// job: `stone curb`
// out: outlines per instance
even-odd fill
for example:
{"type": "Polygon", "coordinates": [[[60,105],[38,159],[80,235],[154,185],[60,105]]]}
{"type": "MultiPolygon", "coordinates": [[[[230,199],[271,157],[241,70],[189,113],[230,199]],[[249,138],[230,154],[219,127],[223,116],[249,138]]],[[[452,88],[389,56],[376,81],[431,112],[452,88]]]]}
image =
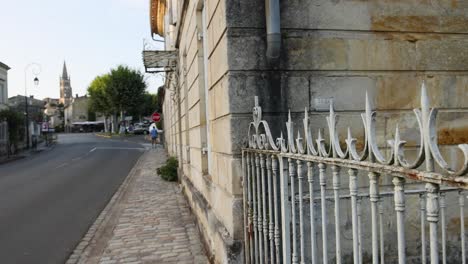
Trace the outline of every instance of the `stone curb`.
{"type": "Polygon", "coordinates": [[[139,166],[141,162],[142,158],[147,152],[145,151],[140,157],[126,178],[112,197],[106,206],[96,219],[82,239],[70,255],[68,259],[64,264],[70,264],[87,263],[88,258],[90,254],[93,245],[97,244],[97,240],[104,232],[104,228],[111,218],[112,213],[115,206],[118,202],[122,200],[123,196],[126,192],[129,185],[136,174],[136,171],[139,166]]]}
{"type": "Polygon", "coordinates": [[[16,155],[16,156],[4,159],[1,159],[0,161],[0,165],[4,164],[18,160],[26,158],[26,156],[22,155],[16,155]]]}
{"type": "Polygon", "coordinates": [[[94,135],[99,137],[108,138],[112,138],[112,136],[104,135],[95,133],[94,135]]]}
{"type": "Polygon", "coordinates": [[[26,150],[27,151],[23,151],[15,155],[13,155],[9,158],[0,158],[0,165],[6,164],[12,162],[29,157],[29,156],[34,155],[40,153],[44,151],[52,150],[55,146],[55,144],[52,144],[52,145],[42,148],[26,150]]]}

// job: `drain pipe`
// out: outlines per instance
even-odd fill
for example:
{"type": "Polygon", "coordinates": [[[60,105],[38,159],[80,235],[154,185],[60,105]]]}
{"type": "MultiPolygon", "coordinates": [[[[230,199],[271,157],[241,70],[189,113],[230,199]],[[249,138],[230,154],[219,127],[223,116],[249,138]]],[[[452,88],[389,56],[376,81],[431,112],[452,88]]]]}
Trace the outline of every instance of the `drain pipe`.
{"type": "Polygon", "coordinates": [[[265,0],[266,18],[267,43],[267,48],[266,55],[269,63],[271,64],[275,62],[279,59],[280,55],[281,45],[280,19],[280,9],[279,0],[265,0]]]}

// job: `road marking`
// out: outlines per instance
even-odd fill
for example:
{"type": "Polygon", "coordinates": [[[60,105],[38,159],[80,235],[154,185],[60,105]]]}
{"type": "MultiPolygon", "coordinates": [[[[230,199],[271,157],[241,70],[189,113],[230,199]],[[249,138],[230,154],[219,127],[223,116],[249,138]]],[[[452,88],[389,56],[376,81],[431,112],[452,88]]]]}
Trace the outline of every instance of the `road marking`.
{"type": "Polygon", "coordinates": [[[67,165],[68,165],[68,163],[64,163],[60,165],[55,168],[56,169],[64,167],[67,165]]]}
{"type": "Polygon", "coordinates": [[[145,150],[145,148],[131,147],[97,147],[92,150],[92,151],[99,150],[141,150],[141,151],[145,150]]]}
{"type": "Polygon", "coordinates": [[[75,157],[77,158],[73,158],[72,161],[74,161],[82,159],[82,157],[75,157]]]}
{"type": "Polygon", "coordinates": [[[89,151],[90,153],[95,151],[96,149],[96,147],[95,147],[89,151]]]}

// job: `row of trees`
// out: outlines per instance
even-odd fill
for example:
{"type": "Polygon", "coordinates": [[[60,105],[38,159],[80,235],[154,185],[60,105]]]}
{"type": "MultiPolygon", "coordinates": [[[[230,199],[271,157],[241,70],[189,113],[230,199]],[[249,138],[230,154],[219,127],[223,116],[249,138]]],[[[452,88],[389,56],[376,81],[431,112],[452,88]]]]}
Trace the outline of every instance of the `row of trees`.
{"type": "MultiPolygon", "coordinates": [[[[92,82],[88,88],[88,94],[90,97],[90,111],[102,113],[106,119],[111,118],[114,125],[118,114],[123,121],[125,115],[139,117],[151,115],[155,111],[160,111],[159,107],[157,95],[146,92],[146,84],[144,80],[144,75],[138,71],[122,65],[110,70],[110,72],[96,77],[92,82]]],[[[115,132],[115,126],[111,129],[115,132]]]]}

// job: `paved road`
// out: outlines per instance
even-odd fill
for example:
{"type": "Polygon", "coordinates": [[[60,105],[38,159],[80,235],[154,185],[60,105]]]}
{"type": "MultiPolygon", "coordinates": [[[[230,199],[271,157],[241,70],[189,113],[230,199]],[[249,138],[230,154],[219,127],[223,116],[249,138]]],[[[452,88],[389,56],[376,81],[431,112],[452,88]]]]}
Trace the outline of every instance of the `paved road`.
{"type": "Polygon", "coordinates": [[[116,140],[97,137],[91,134],[65,134],[59,136],[58,144],[54,148],[21,160],[6,164],[0,165],[0,264],[21,264],[25,263],[38,264],[51,264],[64,262],[130,171],[143,152],[139,140],[116,140]]]}

